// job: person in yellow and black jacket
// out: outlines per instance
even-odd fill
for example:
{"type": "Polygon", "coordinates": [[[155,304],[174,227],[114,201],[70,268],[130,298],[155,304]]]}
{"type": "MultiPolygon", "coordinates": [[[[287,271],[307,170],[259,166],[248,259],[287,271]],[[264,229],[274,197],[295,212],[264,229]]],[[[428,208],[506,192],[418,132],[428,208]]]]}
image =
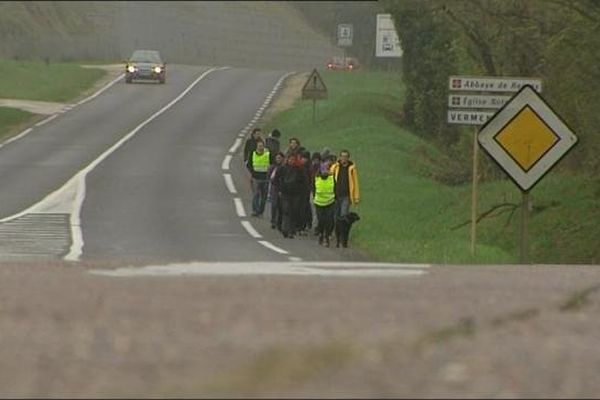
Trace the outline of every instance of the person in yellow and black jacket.
{"type": "Polygon", "coordinates": [[[335,217],[338,219],[347,215],[350,211],[350,207],[358,204],[360,200],[360,196],[358,178],[358,174],[356,166],[350,159],[350,154],[348,150],[342,150],[339,155],[338,161],[332,165],[330,170],[334,177],[336,188],[335,186],[336,209],[335,217]]]}
{"type": "Polygon", "coordinates": [[[319,237],[319,244],[325,244],[326,248],[330,246],[330,239],[334,226],[335,200],[335,186],[334,175],[330,173],[328,163],[323,163],[318,173],[314,179],[314,195],[313,202],[315,205],[315,211],[317,219],[317,224],[316,231],[319,237]]]}
{"type": "Polygon", "coordinates": [[[252,216],[259,217],[263,214],[267,200],[269,180],[268,175],[268,170],[271,163],[271,159],[269,151],[265,149],[265,143],[261,140],[256,141],[256,150],[252,151],[247,161],[247,168],[250,172],[251,176],[252,200],[252,216]]]}

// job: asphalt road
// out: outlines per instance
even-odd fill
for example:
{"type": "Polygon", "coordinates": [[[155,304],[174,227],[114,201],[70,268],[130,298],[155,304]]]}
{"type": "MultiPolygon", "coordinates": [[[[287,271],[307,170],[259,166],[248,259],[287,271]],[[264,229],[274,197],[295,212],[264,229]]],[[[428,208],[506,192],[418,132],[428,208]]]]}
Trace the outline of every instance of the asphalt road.
{"type": "Polygon", "coordinates": [[[121,79],[103,89],[99,95],[63,113],[56,114],[23,136],[0,147],[0,184],[3,188],[0,210],[0,260],[58,259],[145,263],[209,261],[366,260],[364,256],[350,249],[327,249],[314,246],[314,236],[285,241],[264,219],[248,218],[251,194],[247,174],[241,164],[241,148],[249,130],[260,122],[260,118],[289,76],[289,72],[231,68],[216,68],[170,65],[166,85],[149,82],[127,84],[121,79]],[[226,184],[224,174],[229,174],[231,186],[226,184]]]}
{"type": "Polygon", "coordinates": [[[597,343],[600,277],[597,266],[452,266],[356,264],[366,257],[350,249],[328,249],[318,246],[313,237],[286,240],[271,229],[265,220],[241,216],[235,198],[247,211],[250,201],[249,189],[236,146],[286,72],[228,68],[211,71],[204,67],[172,66],[167,85],[115,83],[97,97],[53,118],[20,138],[0,147],[0,184],[2,188],[0,240],[0,397],[120,397],[197,397],[538,398],[595,398],[600,392],[597,343]],[[62,260],[77,242],[76,233],[81,233],[79,262],[62,260]],[[230,192],[223,175],[230,174],[237,192],[230,192]],[[229,168],[223,168],[229,154],[229,168]]]}

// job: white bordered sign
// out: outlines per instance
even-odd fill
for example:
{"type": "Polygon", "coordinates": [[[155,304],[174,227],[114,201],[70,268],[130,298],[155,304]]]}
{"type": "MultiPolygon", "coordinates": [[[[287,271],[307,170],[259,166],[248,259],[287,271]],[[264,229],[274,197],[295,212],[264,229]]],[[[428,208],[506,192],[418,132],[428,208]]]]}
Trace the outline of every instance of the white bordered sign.
{"type": "Polygon", "coordinates": [[[478,140],[480,144],[522,190],[527,192],[576,144],[577,138],[564,121],[560,118],[531,86],[525,85],[500,111],[483,126],[478,135],[478,140]]]}
{"type": "Polygon", "coordinates": [[[512,77],[494,77],[462,76],[450,76],[449,81],[449,89],[453,91],[466,91],[489,92],[515,92],[521,89],[525,85],[531,85],[536,91],[541,93],[542,89],[542,84],[541,79],[534,78],[512,77]]]}
{"type": "Polygon", "coordinates": [[[384,57],[388,58],[393,57],[402,57],[403,52],[397,32],[395,28],[394,22],[391,14],[377,14],[376,19],[376,44],[375,46],[376,50],[375,57],[384,57]]]}
{"type": "Polygon", "coordinates": [[[452,109],[447,111],[447,122],[452,124],[475,125],[483,125],[493,116],[495,112],[485,111],[459,110],[454,110],[452,109]]]}
{"type": "Polygon", "coordinates": [[[483,109],[498,109],[505,105],[510,100],[511,96],[491,95],[472,95],[450,94],[448,97],[448,107],[451,108],[483,109]]]}
{"type": "Polygon", "coordinates": [[[338,30],[337,28],[338,36],[338,46],[352,46],[353,38],[353,24],[345,23],[343,24],[338,24],[338,30]]]}

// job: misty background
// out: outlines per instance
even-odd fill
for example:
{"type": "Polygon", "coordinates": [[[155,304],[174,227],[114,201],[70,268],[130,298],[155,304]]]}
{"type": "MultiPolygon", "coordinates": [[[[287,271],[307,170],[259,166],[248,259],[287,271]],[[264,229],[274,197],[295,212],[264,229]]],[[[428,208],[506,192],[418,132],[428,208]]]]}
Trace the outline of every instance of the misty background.
{"type": "MultiPolygon", "coordinates": [[[[375,66],[375,26],[376,14],[382,11],[376,2],[265,2],[113,1],[83,1],[79,2],[57,1],[0,1],[0,57],[15,59],[43,59],[49,62],[64,62],[78,60],[117,62],[124,60],[136,49],[157,49],[169,63],[221,65],[274,69],[290,69],[301,70],[324,66],[327,57],[344,56],[344,49],[337,46],[337,23],[354,23],[354,46],[345,49],[346,55],[359,58],[361,65],[375,66]]],[[[390,60],[379,60],[381,66],[390,60]]]]}

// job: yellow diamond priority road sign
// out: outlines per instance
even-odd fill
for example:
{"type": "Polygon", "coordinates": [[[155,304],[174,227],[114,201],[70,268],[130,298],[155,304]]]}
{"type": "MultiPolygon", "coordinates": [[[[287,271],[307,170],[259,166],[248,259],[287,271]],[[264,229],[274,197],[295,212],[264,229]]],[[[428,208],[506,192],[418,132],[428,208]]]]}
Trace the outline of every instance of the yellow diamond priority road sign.
{"type": "Polygon", "coordinates": [[[492,118],[483,126],[478,135],[478,140],[480,144],[488,153],[505,171],[523,191],[527,191],[565,155],[577,141],[577,137],[564,122],[544,101],[538,93],[530,86],[526,85],[492,118]]]}

